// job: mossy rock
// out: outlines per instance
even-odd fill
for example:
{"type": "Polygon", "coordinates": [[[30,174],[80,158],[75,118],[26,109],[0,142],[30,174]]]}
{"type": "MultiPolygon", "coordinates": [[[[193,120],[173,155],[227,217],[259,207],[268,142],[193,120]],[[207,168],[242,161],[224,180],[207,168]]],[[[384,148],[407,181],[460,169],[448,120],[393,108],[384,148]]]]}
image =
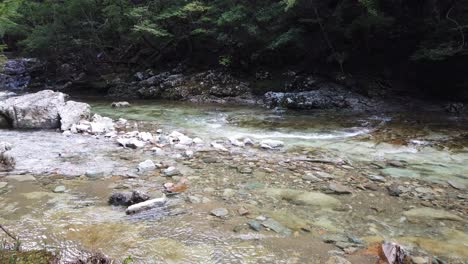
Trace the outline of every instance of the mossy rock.
{"type": "Polygon", "coordinates": [[[1,250],[0,253],[0,263],[11,264],[51,264],[58,263],[56,257],[51,253],[43,250],[39,251],[28,251],[24,252],[18,251],[5,251],[1,250]]]}

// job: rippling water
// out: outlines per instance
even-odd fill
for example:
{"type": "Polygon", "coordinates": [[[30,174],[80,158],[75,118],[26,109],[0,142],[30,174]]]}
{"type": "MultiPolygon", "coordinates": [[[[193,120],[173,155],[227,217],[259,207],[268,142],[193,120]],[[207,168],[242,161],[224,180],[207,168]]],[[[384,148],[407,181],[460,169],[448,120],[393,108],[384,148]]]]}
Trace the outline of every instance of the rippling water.
{"type": "MultiPolygon", "coordinates": [[[[29,182],[8,181],[7,189],[0,192],[0,221],[21,237],[24,248],[37,248],[60,249],[65,259],[72,259],[84,251],[101,251],[119,261],[130,255],[138,263],[324,263],[328,257],[327,252],[335,247],[318,242],[318,235],[328,232],[347,232],[371,240],[376,236],[408,242],[440,255],[467,258],[466,251],[468,244],[466,223],[443,223],[431,225],[412,224],[401,221],[401,213],[409,202],[392,199],[382,193],[376,192],[370,197],[360,193],[338,198],[353,207],[353,211],[324,211],[268,199],[256,190],[262,186],[289,188],[303,188],[304,184],[299,182],[294,168],[271,174],[256,171],[251,175],[243,175],[236,170],[239,157],[220,156],[224,160],[218,163],[177,163],[189,176],[196,177],[187,194],[202,196],[212,199],[208,204],[191,204],[183,201],[178,207],[183,213],[151,220],[127,218],[122,208],[107,206],[107,199],[112,192],[123,189],[143,189],[151,194],[159,191],[164,179],[157,174],[133,179],[119,177],[133,171],[138,163],[148,158],[166,162],[175,162],[170,157],[155,157],[146,151],[123,150],[110,140],[78,135],[68,138],[54,131],[0,131],[0,140],[10,141],[15,147],[13,153],[18,159],[17,174],[35,175],[36,180],[29,182]],[[238,217],[235,211],[240,204],[248,208],[253,216],[268,215],[283,223],[296,232],[294,236],[285,238],[272,232],[255,233],[244,226],[246,219],[238,217]],[[209,216],[208,211],[218,207],[227,207],[234,216],[225,221],[209,216]],[[97,178],[81,176],[90,170],[114,177],[97,178]],[[235,197],[227,198],[221,194],[227,189],[235,189],[235,197]],[[58,185],[66,185],[66,193],[51,192],[58,185]],[[386,210],[377,214],[369,208],[369,203],[386,210]],[[240,233],[232,232],[238,226],[245,227],[240,233]],[[302,231],[305,226],[312,227],[312,233],[302,231]]],[[[257,152],[248,149],[239,153],[250,167],[258,160],[270,158],[276,163],[283,163],[282,157],[315,153],[328,157],[345,159],[356,168],[347,173],[359,173],[364,165],[377,164],[373,173],[396,177],[411,178],[443,183],[451,179],[468,185],[468,119],[435,113],[404,114],[400,113],[371,114],[365,113],[358,114],[334,111],[296,112],[243,107],[199,105],[148,101],[134,102],[130,108],[112,109],[109,101],[90,101],[95,112],[106,116],[130,119],[135,129],[155,131],[158,127],[168,131],[176,129],[189,135],[202,137],[206,142],[228,138],[277,139],[286,142],[285,152],[257,152]],[[388,160],[406,163],[404,168],[381,166],[388,160]]],[[[375,263],[366,257],[350,256],[354,263],[375,263]]]]}

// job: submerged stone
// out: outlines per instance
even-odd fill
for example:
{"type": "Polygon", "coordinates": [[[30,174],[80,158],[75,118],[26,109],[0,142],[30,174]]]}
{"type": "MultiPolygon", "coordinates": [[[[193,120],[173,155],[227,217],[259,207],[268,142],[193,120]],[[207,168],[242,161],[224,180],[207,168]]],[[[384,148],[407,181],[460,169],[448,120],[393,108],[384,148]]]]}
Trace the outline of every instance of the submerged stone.
{"type": "Polygon", "coordinates": [[[338,207],[342,204],[340,201],[332,196],[317,192],[310,192],[292,189],[275,189],[265,189],[264,191],[266,195],[288,201],[288,202],[299,205],[305,205],[314,206],[325,209],[327,208],[330,209],[338,207]]]}
{"type": "Polygon", "coordinates": [[[464,220],[460,217],[456,215],[446,211],[442,210],[429,208],[425,207],[426,208],[418,208],[412,209],[403,213],[408,219],[411,222],[423,221],[438,220],[460,221],[464,220]]]}

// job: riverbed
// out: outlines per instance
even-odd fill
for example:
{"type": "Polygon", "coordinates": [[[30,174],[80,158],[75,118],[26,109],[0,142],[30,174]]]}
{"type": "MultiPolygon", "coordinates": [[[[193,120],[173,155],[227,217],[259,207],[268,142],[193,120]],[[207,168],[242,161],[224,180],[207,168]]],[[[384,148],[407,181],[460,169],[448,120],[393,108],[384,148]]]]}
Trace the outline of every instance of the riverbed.
{"type": "Polygon", "coordinates": [[[417,112],[357,113],[336,110],[301,112],[240,106],[198,105],[176,102],[146,101],[132,102],[132,107],[116,109],[111,107],[109,101],[87,100],[95,113],[116,119],[124,118],[130,121],[127,129],[156,133],[157,128],[167,133],[176,130],[189,136],[201,138],[205,143],[192,149],[195,157],[188,158],[183,155],[184,151],[170,146],[163,148],[164,153],[156,153],[149,148],[136,150],[121,148],[114,139],[78,134],[67,137],[56,131],[22,131],[0,130],[0,140],[13,143],[17,166],[14,171],[2,174],[0,180],[8,185],[0,190],[0,221],[20,237],[24,249],[44,248],[61,253],[64,262],[86,252],[98,251],[120,261],[129,256],[137,263],[324,263],[333,255],[343,256],[353,263],[376,263],[376,256],[372,251],[373,244],[384,240],[397,242],[425,256],[435,256],[453,263],[465,263],[468,259],[467,191],[468,181],[468,117],[445,114],[440,111],[417,112]],[[125,208],[109,206],[106,201],[113,192],[139,190],[159,198],[167,182],[187,182],[183,192],[169,197],[173,204],[163,210],[140,216],[126,216],[125,208]],[[137,164],[148,159],[179,169],[182,174],[171,178],[163,177],[160,170],[140,175],[136,171],[137,164]],[[281,140],[285,147],[270,150],[258,147],[258,143],[267,139],[281,140]],[[248,138],[254,142],[254,146],[235,146],[230,143],[248,138]],[[216,208],[227,208],[228,214],[220,218],[209,213],[216,208]],[[225,146],[226,150],[213,149],[209,144],[214,141],[225,146]],[[327,202],[319,202],[317,194],[326,195],[327,202]],[[57,186],[65,186],[65,192],[53,192],[57,186]],[[336,190],[331,184],[345,187],[345,191],[336,190]],[[271,218],[279,227],[265,224],[271,218]],[[260,224],[259,231],[252,230],[256,223],[260,224]],[[444,214],[437,218],[435,212],[444,214]]]}

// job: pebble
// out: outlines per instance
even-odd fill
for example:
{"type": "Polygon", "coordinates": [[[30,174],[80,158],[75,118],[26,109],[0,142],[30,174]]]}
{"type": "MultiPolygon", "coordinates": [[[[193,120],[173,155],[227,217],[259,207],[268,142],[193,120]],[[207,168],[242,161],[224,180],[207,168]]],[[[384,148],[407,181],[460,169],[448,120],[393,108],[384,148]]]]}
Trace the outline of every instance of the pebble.
{"type": "Polygon", "coordinates": [[[249,214],[249,211],[243,207],[242,207],[238,209],[238,212],[240,216],[244,216],[249,214]]]}
{"type": "Polygon", "coordinates": [[[218,208],[213,210],[209,213],[212,215],[220,218],[224,218],[228,216],[229,213],[227,209],[225,208],[218,208]]]}
{"type": "Polygon", "coordinates": [[[156,167],[153,161],[149,160],[146,160],[146,161],[139,163],[138,167],[138,171],[140,172],[144,172],[151,171],[156,169],[156,167]]]}
{"type": "Polygon", "coordinates": [[[53,192],[56,193],[64,193],[66,191],[66,187],[64,186],[57,186],[54,190],[53,192]]]}
{"type": "Polygon", "coordinates": [[[85,176],[89,178],[97,178],[102,177],[104,176],[104,172],[100,171],[98,171],[90,170],[85,173],[85,176]]]}

